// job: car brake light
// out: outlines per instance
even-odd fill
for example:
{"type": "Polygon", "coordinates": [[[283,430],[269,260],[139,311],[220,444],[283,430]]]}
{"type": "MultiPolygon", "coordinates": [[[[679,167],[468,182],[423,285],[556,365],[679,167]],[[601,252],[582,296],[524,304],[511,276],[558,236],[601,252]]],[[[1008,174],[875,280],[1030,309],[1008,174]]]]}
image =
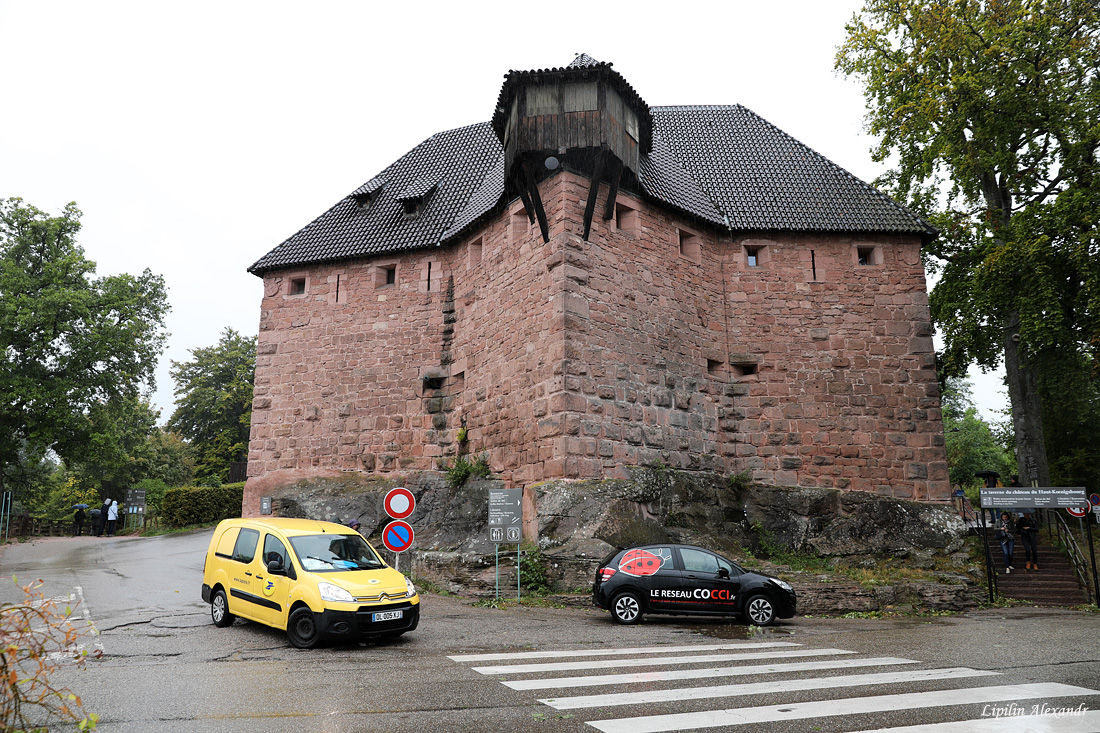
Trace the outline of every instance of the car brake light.
{"type": "Polygon", "coordinates": [[[602,568],[598,571],[598,577],[601,582],[605,582],[611,578],[616,572],[615,568],[606,567],[602,568]]]}

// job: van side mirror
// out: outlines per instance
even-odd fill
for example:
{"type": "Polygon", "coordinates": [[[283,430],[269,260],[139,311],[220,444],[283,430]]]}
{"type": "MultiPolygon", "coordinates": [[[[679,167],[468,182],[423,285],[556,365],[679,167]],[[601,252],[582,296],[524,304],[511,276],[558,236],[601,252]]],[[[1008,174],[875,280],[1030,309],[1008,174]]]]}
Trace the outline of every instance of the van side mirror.
{"type": "Polygon", "coordinates": [[[287,573],[280,559],[273,559],[267,562],[267,570],[269,574],[280,575],[286,575],[287,573]]]}

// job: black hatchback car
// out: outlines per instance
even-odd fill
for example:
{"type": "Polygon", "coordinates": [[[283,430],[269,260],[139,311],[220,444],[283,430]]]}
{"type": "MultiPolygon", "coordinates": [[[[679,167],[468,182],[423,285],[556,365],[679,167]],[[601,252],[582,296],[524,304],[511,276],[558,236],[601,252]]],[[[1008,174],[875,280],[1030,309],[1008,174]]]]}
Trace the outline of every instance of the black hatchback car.
{"type": "Polygon", "coordinates": [[[659,544],[617,550],[602,560],[597,569],[593,590],[593,604],[610,611],[615,622],[623,624],[637,623],[645,613],[727,616],[738,616],[755,625],[767,626],[777,618],[791,618],[796,611],[796,594],[790,585],[780,579],[746,570],[723,557],[703,548],[685,545],[659,544]]]}

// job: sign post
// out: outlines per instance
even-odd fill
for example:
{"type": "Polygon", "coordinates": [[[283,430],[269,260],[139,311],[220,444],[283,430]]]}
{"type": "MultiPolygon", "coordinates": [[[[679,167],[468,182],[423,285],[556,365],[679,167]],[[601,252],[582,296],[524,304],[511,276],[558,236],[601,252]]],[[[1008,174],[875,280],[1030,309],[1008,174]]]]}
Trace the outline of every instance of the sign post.
{"type": "Polygon", "coordinates": [[[500,597],[499,580],[499,544],[504,543],[517,543],[517,601],[520,601],[520,553],[519,544],[522,538],[522,489],[490,489],[488,504],[488,524],[489,538],[496,546],[496,598],[500,597]]]}
{"type": "MultiPolygon", "coordinates": [[[[1004,509],[1055,509],[1062,508],[1073,516],[1080,518],[1087,516],[1090,508],[1090,504],[1100,503],[1100,495],[1086,496],[1086,490],[1082,487],[991,487],[980,489],[980,502],[983,509],[993,507],[1004,509]]],[[[1094,589],[1094,599],[1100,599],[1100,580],[1097,576],[1097,565],[1092,540],[1091,522],[1087,522],[1087,542],[1090,552],[1094,589]]]]}
{"type": "Polygon", "coordinates": [[[399,564],[400,554],[411,547],[415,536],[413,529],[409,523],[404,520],[413,513],[416,503],[414,495],[407,488],[398,487],[388,491],[383,501],[385,511],[394,521],[387,524],[383,531],[383,544],[395,554],[394,570],[399,570],[399,564]]]}

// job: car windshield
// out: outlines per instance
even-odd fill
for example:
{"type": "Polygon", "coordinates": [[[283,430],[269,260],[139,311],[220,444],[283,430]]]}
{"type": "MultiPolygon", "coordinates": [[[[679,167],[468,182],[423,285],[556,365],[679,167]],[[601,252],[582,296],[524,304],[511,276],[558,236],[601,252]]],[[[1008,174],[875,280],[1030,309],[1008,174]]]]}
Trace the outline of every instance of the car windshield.
{"type": "Polygon", "coordinates": [[[303,536],[291,537],[290,542],[303,569],[312,572],[334,572],[381,568],[385,565],[370,545],[359,534],[349,535],[320,534],[303,536]]]}

